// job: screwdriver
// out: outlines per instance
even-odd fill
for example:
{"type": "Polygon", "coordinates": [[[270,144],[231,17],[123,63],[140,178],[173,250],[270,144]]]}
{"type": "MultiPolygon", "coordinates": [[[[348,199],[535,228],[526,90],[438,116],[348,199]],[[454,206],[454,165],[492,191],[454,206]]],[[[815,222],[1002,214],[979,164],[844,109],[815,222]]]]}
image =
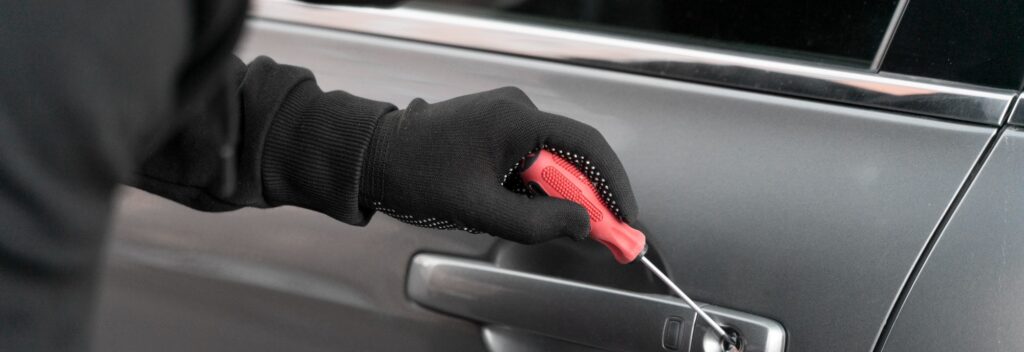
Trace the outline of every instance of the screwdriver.
{"type": "Polygon", "coordinates": [[[542,149],[527,156],[520,167],[520,174],[525,185],[534,193],[572,201],[584,207],[588,214],[591,227],[591,237],[609,249],[619,264],[628,264],[639,260],[643,264],[691,307],[714,331],[727,345],[724,349],[731,350],[737,342],[734,337],[729,334],[645,256],[647,248],[645,235],[622,221],[607,208],[591,182],[578,168],[569,161],[545,149],[542,149]]]}

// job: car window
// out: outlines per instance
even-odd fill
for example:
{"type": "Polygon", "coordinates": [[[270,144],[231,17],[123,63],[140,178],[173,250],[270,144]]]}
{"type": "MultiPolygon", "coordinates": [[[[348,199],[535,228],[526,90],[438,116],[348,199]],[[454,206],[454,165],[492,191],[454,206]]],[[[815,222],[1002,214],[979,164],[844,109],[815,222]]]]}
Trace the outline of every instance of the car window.
{"type": "Polygon", "coordinates": [[[1017,90],[1024,87],[1024,3],[1017,1],[984,1],[931,0],[910,2],[882,65],[882,71],[936,78],[993,87],[1017,90]]]}
{"type": "Polygon", "coordinates": [[[624,0],[414,0],[408,6],[421,8],[515,21],[617,34],[655,40],[720,48],[865,68],[869,67],[885,33],[898,1],[894,0],[877,1],[849,0],[827,1],[806,0],[740,1],[716,0],[681,1],[624,0]]]}

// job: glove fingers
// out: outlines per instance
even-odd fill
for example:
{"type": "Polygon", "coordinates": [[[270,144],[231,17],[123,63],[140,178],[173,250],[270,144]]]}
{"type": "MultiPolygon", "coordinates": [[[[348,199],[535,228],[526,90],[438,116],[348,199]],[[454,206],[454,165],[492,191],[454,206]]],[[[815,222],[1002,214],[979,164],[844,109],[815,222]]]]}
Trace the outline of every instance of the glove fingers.
{"type": "Polygon", "coordinates": [[[552,134],[545,139],[548,147],[570,161],[578,160],[580,168],[596,185],[605,202],[613,211],[628,222],[634,221],[638,213],[638,208],[625,170],[614,151],[599,131],[590,126],[562,116],[550,114],[551,125],[547,130],[552,134]]]}
{"type": "Polygon", "coordinates": [[[574,203],[556,198],[542,197],[530,198],[524,195],[513,193],[503,188],[497,187],[495,196],[490,204],[482,204],[478,209],[486,211],[473,214],[476,219],[469,219],[472,226],[498,237],[525,244],[539,243],[561,237],[569,237],[579,240],[587,237],[590,230],[589,218],[584,208],[574,203]]]}

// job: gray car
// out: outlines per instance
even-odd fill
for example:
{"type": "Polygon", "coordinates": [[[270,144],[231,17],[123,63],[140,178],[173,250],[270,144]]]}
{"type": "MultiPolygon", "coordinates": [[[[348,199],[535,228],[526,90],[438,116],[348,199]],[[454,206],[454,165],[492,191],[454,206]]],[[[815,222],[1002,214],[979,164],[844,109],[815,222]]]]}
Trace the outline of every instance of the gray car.
{"type": "MultiPolygon", "coordinates": [[[[909,1],[733,4],[707,1],[690,4],[608,1],[416,1],[396,9],[373,9],[261,0],[254,2],[246,36],[237,54],[247,61],[259,55],[312,69],[322,87],[401,105],[419,96],[431,102],[508,85],[521,87],[541,109],[578,119],[598,128],[616,150],[629,173],[641,209],[640,224],[651,242],[648,256],[722,324],[741,335],[744,351],[916,351],[1017,350],[1024,342],[1024,187],[1024,107],[1017,109],[1024,70],[1024,5],[1008,2],[909,1]]],[[[379,215],[365,228],[348,226],[311,211],[287,207],[216,214],[198,212],[138,190],[124,188],[104,274],[95,345],[100,351],[721,351],[721,343],[693,311],[639,264],[618,265],[598,243],[564,240],[526,247],[485,235],[415,228],[379,215]]]]}

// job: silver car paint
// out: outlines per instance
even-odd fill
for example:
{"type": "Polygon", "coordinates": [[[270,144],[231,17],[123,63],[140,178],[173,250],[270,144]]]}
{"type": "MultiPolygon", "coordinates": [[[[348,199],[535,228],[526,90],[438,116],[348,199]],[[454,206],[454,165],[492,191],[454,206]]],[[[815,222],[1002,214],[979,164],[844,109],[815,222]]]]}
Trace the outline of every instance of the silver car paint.
{"type": "MultiPolygon", "coordinates": [[[[506,85],[521,86],[542,109],[574,117],[598,127],[618,152],[631,176],[652,244],[666,257],[669,274],[697,300],[775,319],[787,329],[790,350],[865,351],[871,349],[895,297],[930,234],[994,129],[554,63],[334,31],[254,20],[240,55],[247,59],[263,53],[281,62],[310,67],[322,86],[401,105],[418,96],[433,101],[506,85]]],[[[218,328],[179,322],[186,314],[162,315],[146,304],[175,300],[185,310],[219,295],[257,296],[261,302],[201,313],[216,322],[272,320],[239,336],[258,333],[259,341],[287,342],[309,333],[319,337],[291,350],[337,348],[337,341],[356,341],[358,349],[392,350],[396,348],[441,350],[440,346],[474,349],[480,338],[473,324],[447,318],[411,305],[404,294],[405,273],[413,253],[427,251],[483,258],[494,241],[488,236],[414,229],[379,216],[367,229],[348,227],[321,216],[297,209],[246,210],[228,214],[201,214],[133,191],[122,204],[100,316],[99,349],[119,351],[118,344],[142,336],[199,350],[227,350],[269,345],[211,338],[196,346],[174,338],[194,335],[189,329],[218,328]],[[142,278],[158,271],[187,275],[171,266],[141,263],[118,251],[120,242],[163,249],[166,253],[199,253],[310,274],[331,287],[345,287],[361,306],[302,296],[302,289],[284,293],[251,280],[207,290],[205,283],[167,287],[178,296],[150,290],[142,278]],[[311,328],[301,314],[275,304],[295,301],[318,307],[318,319],[332,320],[349,329],[311,328]]]]}
{"type": "Polygon", "coordinates": [[[1024,171],[1024,131],[1011,129],[1003,134],[938,241],[908,296],[884,346],[884,351],[1001,351],[1020,350],[1024,344],[1024,306],[1020,303],[1024,290],[1024,215],[1024,190],[1020,187],[1024,171]]]}

